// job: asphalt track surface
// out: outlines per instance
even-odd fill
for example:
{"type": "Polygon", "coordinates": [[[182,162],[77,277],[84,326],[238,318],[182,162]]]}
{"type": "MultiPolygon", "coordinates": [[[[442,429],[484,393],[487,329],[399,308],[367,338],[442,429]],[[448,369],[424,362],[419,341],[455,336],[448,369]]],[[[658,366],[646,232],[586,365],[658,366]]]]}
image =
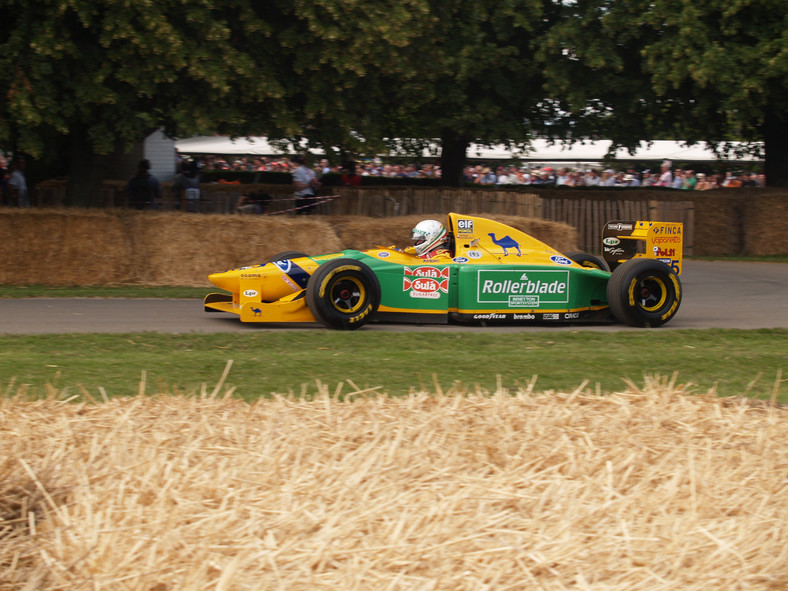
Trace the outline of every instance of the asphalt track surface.
{"type": "MultiPolygon", "coordinates": [[[[174,333],[251,333],[269,330],[326,330],[318,324],[285,325],[242,324],[235,315],[204,312],[201,300],[190,299],[151,299],[31,298],[27,299],[0,299],[0,334],[122,333],[151,332],[174,333]]],[[[788,263],[760,263],[697,261],[686,261],[681,279],[684,292],[681,306],[675,318],[659,330],[726,328],[735,329],[788,328],[788,263]]],[[[359,330],[369,331],[467,331],[529,332],[567,330],[616,331],[649,330],[614,324],[595,325],[565,324],[503,326],[453,325],[404,325],[371,323],[359,330]]]]}

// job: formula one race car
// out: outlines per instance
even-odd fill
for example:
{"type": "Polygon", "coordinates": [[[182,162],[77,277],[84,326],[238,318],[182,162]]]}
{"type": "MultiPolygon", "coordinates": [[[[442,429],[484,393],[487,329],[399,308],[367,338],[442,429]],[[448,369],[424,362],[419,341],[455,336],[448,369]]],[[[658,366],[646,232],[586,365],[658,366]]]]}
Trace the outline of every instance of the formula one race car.
{"type": "Polygon", "coordinates": [[[356,329],[370,321],[426,323],[563,323],[616,321],[633,326],[654,327],[662,325],[673,318],[681,303],[682,224],[644,221],[608,221],[603,232],[603,259],[589,254],[559,252],[516,228],[480,217],[450,213],[447,222],[449,257],[426,259],[392,247],[355,250],[317,256],[289,251],[276,255],[264,264],[210,274],[210,282],[229,293],[210,293],[204,300],[205,310],[234,313],[244,322],[280,323],[317,321],[332,329],[356,329]]]}

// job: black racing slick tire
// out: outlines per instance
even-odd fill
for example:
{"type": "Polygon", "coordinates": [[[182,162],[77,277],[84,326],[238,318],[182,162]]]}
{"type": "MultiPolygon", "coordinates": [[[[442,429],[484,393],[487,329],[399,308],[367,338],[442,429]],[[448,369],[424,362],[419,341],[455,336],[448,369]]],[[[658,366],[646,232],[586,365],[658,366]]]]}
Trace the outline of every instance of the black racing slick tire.
{"type": "Polygon", "coordinates": [[[566,256],[571,260],[584,267],[598,269],[606,271],[610,271],[604,260],[596,256],[581,252],[570,252],[566,256]]]}
{"type": "Polygon", "coordinates": [[[381,291],[379,282],[373,271],[365,263],[352,259],[342,258],[332,260],[320,265],[311,277],[306,288],[306,302],[309,309],[318,321],[327,327],[339,330],[355,330],[373,319],[380,303],[381,291]]]}
{"type": "Polygon", "coordinates": [[[641,327],[658,327],[670,321],[675,315],[681,303],[682,289],[678,275],[668,266],[657,260],[640,258],[627,261],[620,265],[613,271],[607,286],[607,297],[611,312],[618,321],[629,325],[641,327]]]}
{"type": "Polygon", "coordinates": [[[276,254],[266,260],[264,264],[266,264],[283,260],[288,260],[290,259],[307,257],[308,255],[299,251],[291,251],[284,251],[276,254]]]}

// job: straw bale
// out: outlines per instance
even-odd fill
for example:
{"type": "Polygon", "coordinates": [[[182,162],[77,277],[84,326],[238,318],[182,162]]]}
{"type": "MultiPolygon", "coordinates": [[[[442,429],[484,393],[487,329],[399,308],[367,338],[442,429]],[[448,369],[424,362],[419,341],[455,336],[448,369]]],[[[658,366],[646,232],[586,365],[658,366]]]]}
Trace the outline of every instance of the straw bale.
{"type": "Polygon", "coordinates": [[[785,226],[785,220],[788,220],[788,199],[783,195],[765,195],[749,204],[746,210],[747,221],[750,231],[747,235],[749,239],[745,247],[745,254],[751,254],[776,255],[788,253],[788,233],[785,226]]]}
{"type": "Polygon", "coordinates": [[[92,283],[100,284],[117,282],[129,272],[133,246],[124,227],[125,218],[110,212],[99,210],[85,210],[76,215],[72,211],[64,209],[36,210],[3,209],[0,219],[0,236],[5,247],[3,253],[3,263],[0,267],[0,283],[11,284],[40,284],[60,285],[76,283],[87,277],[93,278],[92,283]]]}
{"type": "Polygon", "coordinates": [[[207,277],[210,273],[234,267],[261,263],[282,250],[301,250],[310,255],[340,250],[338,238],[325,220],[309,218],[212,215],[202,215],[123,210],[27,209],[1,209],[0,214],[0,240],[8,245],[0,271],[0,284],[89,285],[126,284],[169,285],[208,285],[207,277]]]}
{"type": "Polygon", "coordinates": [[[784,408],[689,393],[665,380],[647,379],[645,385],[604,396],[582,392],[413,393],[399,398],[352,396],[342,400],[325,392],[311,400],[280,396],[249,403],[227,397],[117,397],[101,403],[61,400],[67,392],[36,401],[19,396],[0,398],[0,589],[212,590],[217,589],[409,589],[454,590],[501,589],[775,589],[788,587],[788,489],[788,417],[784,408]]]}
{"type": "Polygon", "coordinates": [[[275,217],[212,215],[186,215],[158,214],[138,217],[133,232],[140,245],[140,256],[137,280],[148,284],[197,285],[205,284],[210,273],[236,267],[263,263],[273,255],[284,250],[298,250],[310,254],[339,251],[340,244],[329,224],[319,219],[298,219],[290,217],[275,217]]]}
{"type": "MultiPolygon", "coordinates": [[[[209,273],[241,266],[259,264],[281,251],[294,250],[312,255],[395,244],[408,245],[412,227],[425,216],[378,218],[358,216],[247,216],[214,214],[196,215],[177,212],[156,212],[121,209],[101,210],[75,209],[0,209],[0,241],[13,246],[6,249],[3,264],[0,268],[0,283],[12,285],[106,285],[129,284],[192,286],[207,286],[209,273]]],[[[576,229],[560,223],[512,216],[489,216],[530,233],[561,250],[575,250],[576,229]]]]}

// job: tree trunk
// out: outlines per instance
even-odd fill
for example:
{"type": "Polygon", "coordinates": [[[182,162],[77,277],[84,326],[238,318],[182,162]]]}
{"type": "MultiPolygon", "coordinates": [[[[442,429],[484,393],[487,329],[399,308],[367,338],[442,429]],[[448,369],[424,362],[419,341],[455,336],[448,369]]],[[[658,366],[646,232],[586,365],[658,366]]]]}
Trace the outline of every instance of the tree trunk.
{"type": "Polygon", "coordinates": [[[102,182],[104,178],[104,160],[96,154],[87,136],[87,126],[82,126],[70,132],[68,144],[69,150],[68,182],[66,189],[66,204],[70,206],[93,207],[101,205],[101,198],[102,182]]]}
{"type": "Polygon", "coordinates": [[[764,142],[765,160],[764,171],[767,185],[775,187],[788,187],[788,119],[783,113],[770,109],[766,112],[764,124],[764,142]]]}
{"type": "Polygon", "coordinates": [[[467,137],[462,135],[458,135],[449,130],[445,130],[442,134],[442,141],[441,164],[442,180],[441,184],[445,186],[458,187],[462,186],[463,182],[463,173],[466,160],[466,153],[469,145],[469,141],[467,137]]]}

